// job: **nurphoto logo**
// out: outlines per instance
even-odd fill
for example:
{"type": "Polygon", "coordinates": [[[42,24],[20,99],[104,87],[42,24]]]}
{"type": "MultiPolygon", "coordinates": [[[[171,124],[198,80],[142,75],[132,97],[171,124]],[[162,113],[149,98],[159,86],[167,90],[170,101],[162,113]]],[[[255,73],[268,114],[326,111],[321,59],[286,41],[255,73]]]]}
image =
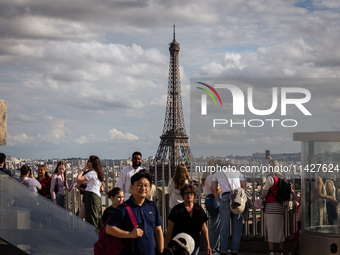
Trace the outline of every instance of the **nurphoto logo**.
{"type": "MultiPolygon", "coordinates": [[[[220,125],[227,125],[229,122],[230,128],[237,125],[245,127],[261,127],[265,125],[265,123],[271,125],[272,128],[276,124],[280,123],[282,127],[296,127],[299,122],[295,119],[285,119],[269,118],[269,116],[276,112],[278,108],[280,108],[280,116],[287,116],[287,105],[293,105],[306,116],[312,116],[311,112],[303,105],[311,100],[311,94],[309,90],[301,87],[271,87],[271,107],[267,109],[256,109],[254,105],[253,87],[247,87],[247,100],[245,103],[245,96],[242,90],[238,86],[231,84],[215,84],[212,86],[206,83],[198,82],[197,83],[207,88],[198,87],[196,87],[206,93],[201,94],[201,115],[203,116],[208,114],[207,99],[207,94],[210,96],[216,107],[217,104],[214,95],[218,98],[218,99],[222,108],[223,107],[222,103],[221,94],[227,92],[231,93],[233,102],[232,112],[233,116],[245,116],[245,105],[247,105],[249,112],[257,116],[268,116],[264,120],[263,118],[237,120],[221,118],[213,118],[213,127],[220,125]],[[299,98],[289,98],[290,94],[299,98]],[[215,94],[213,95],[210,91],[205,88],[209,89],[215,94]],[[280,107],[278,106],[280,100],[280,107]]],[[[208,109],[212,111],[214,109],[208,109]]]]}

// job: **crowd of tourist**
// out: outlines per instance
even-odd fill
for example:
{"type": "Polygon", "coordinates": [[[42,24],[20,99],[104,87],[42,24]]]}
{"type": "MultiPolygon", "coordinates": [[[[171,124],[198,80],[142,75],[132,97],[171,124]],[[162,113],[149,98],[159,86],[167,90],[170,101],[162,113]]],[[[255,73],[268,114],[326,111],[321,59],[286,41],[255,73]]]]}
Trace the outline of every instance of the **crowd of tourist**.
{"type": "MultiPolygon", "coordinates": [[[[243,225],[243,215],[232,212],[230,207],[231,193],[234,189],[247,189],[245,179],[239,171],[218,171],[214,173],[208,171],[203,175],[202,184],[207,214],[201,206],[193,201],[197,194],[197,190],[189,176],[187,168],[184,164],[179,164],[176,168],[174,176],[169,180],[168,187],[170,212],[167,219],[168,223],[165,241],[162,229],[162,219],[158,207],[153,200],[156,188],[148,171],[141,167],[142,155],[139,151],[132,154],[132,165],[122,169],[119,177],[118,186],[106,192],[112,203],[102,214],[102,197],[104,176],[100,159],[96,156],[90,156],[85,167],[80,172],[75,180],[69,186],[66,177],[66,165],[65,161],[59,161],[52,175],[48,173],[46,165],[38,165],[38,177],[34,178],[28,165],[23,165],[20,170],[22,174],[16,180],[47,199],[52,200],[55,204],[65,208],[65,192],[70,192],[76,185],[84,194],[84,212],[86,221],[99,229],[104,222],[106,234],[119,238],[125,239],[127,243],[122,254],[145,254],[149,255],[160,254],[169,254],[198,255],[200,247],[200,236],[202,236],[206,244],[206,255],[217,254],[225,255],[229,253],[236,255],[239,251],[243,225]],[[131,208],[136,220],[137,228],[130,219],[128,207],[131,208]],[[228,248],[229,229],[232,228],[232,238],[230,250],[228,248]]],[[[267,176],[266,182],[260,196],[265,202],[265,239],[268,243],[269,254],[274,255],[274,243],[278,243],[278,254],[282,255],[285,238],[283,231],[284,227],[284,205],[276,200],[278,181],[282,176],[278,170],[267,176]]],[[[11,172],[6,168],[6,156],[0,152],[0,170],[11,176],[11,172]]],[[[218,159],[208,161],[208,166],[221,165],[230,169],[231,163],[225,163],[218,159]]],[[[267,162],[274,167],[278,167],[278,161],[271,159],[267,162]]],[[[292,188],[292,193],[295,199],[300,202],[299,198],[292,188]]],[[[298,224],[301,229],[301,206],[298,224]]],[[[290,254],[294,254],[298,242],[290,254]]]]}

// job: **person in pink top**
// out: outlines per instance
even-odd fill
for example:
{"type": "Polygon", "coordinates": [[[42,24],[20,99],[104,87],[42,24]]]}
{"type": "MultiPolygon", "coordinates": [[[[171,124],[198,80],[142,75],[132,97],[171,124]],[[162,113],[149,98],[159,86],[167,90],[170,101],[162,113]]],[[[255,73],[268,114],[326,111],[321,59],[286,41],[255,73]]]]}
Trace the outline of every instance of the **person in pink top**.
{"type": "Polygon", "coordinates": [[[64,208],[66,208],[65,203],[65,196],[64,187],[68,192],[72,191],[73,188],[76,183],[75,181],[70,185],[72,186],[68,186],[66,175],[66,165],[65,161],[59,161],[57,164],[56,168],[51,178],[51,183],[50,192],[52,197],[52,201],[60,206],[64,208]]]}

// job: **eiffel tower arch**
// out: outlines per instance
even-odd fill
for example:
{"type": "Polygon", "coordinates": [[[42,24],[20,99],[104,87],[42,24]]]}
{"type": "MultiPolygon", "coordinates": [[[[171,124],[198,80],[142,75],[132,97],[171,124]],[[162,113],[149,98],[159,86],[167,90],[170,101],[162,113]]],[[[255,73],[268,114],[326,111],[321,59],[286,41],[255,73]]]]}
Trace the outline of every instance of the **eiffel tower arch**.
{"type": "MultiPolygon", "coordinates": [[[[171,176],[174,176],[175,167],[180,163],[186,164],[189,170],[190,163],[194,158],[191,152],[190,146],[188,141],[189,137],[186,133],[182,102],[180,77],[179,60],[179,53],[180,49],[179,44],[175,39],[175,26],[174,24],[173,40],[169,45],[170,59],[168,85],[167,98],[165,118],[162,136],[160,136],[161,140],[154,160],[157,162],[163,162],[165,161],[170,162],[171,172],[171,176]]],[[[157,171],[157,179],[161,178],[160,173],[162,171],[157,171]]],[[[166,173],[164,181],[168,181],[169,176],[166,173]]],[[[154,168],[151,168],[149,173],[154,174],[154,168]]]]}

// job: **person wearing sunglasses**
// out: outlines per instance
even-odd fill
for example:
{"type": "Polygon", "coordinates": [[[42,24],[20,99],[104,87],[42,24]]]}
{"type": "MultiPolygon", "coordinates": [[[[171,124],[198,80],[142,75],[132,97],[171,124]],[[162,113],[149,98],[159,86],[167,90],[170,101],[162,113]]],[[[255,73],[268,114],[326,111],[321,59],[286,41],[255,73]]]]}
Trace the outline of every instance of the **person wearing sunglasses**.
{"type": "Polygon", "coordinates": [[[191,184],[184,184],[180,190],[180,194],[183,196],[184,202],[174,206],[168,218],[168,225],[166,237],[166,241],[167,247],[170,242],[177,234],[182,233],[187,233],[194,239],[195,243],[195,248],[191,255],[199,255],[200,237],[200,232],[207,243],[207,255],[211,255],[211,250],[208,235],[208,230],[206,224],[208,218],[202,207],[198,204],[194,203],[194,198],[197,194],[197,190],[195,186],[191,184]]]}

